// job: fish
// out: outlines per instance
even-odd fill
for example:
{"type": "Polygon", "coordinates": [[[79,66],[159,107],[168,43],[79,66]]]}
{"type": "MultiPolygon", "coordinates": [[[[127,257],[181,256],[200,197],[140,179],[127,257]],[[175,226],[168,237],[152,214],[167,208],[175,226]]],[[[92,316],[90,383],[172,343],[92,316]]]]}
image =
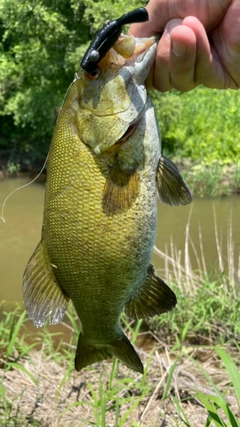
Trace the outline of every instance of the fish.
{"type": "Polygon", "coordinates": [[[47,320],[52,325],[60,322],[71,299],[81,324],[81,329],[76,350],[75,367],[77,371],[91,364],[115,357],[136,372],[143,373],[144,367],[136,350],[122,330],[120,318],[123,309],[131,319],[148,318],[168,311],[175,307],[177,301],[174,293],[156,273],[151,261],[156,236],[158,201],[172,205],[184,205],[191,202],[192,193],[175,164],[161,153],[161,138],[153,104],[144,83],[154,62],[157,45],[156,38],[137,38],[122,34],[92,72],[80,69],[67,94],[56,124],[47,161],[47,176],[41,240],[27,264],[23,277],[23,296],[28,316],[36,327],[42,327],[47,320]]]}

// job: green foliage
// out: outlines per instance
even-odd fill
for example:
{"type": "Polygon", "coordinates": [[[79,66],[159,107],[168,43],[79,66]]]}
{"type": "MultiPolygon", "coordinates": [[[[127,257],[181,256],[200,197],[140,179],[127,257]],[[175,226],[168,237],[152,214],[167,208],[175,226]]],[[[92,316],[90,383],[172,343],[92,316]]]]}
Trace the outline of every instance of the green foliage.
{"type": "Polygon", "coordinates": [[[222,361],[229,375],[229,377],[233,385],[239,408],[240,410],[240,373],[238,368],[235,364],[233,360],[231,359],[230,355],[220,348],[216,348],[216,350],[222,361]]]}
{"type": "MultiPolygon", "coordinates": [[[[146,0],[104,0],[100,1],[90,0],[67,0],[63,2],[54,0],[22,0],[18,3],[14,0],[0,0],[0,151],[0,155],[5,164],[13,165],[18,164],[28,168],[31,164],[42,162],[45,157],[49,147],[57,115],[66,91],[79,67],[79,62],[93,36],[106,20],[115,18],[130,10],[146,4],[146,0]]],[[[238,161],[240,157],[239,127],[240,103],[238,92],[211,90],[201,87],[187,93],[172,92],[164,94],[152,93],[162,134],[164,151],[172,157],[189,158],[198,163],[223,165],[238,161]]],[[[11,166],[9,170],[16,169],[11,166]]]]}
{"type": "Polygon", "coordinates": [[[0,155],[9,161],[16,162],[20,158],[23,165],[27,166],[29,162],[34,162],[45,157],[48,150],[57,114],[65,93],[79,67],[79,62],[95,32],[100,29],[106,19],[116,17],[145,3],[138,0],[125,0],[120,3],[114,0],[106,0],[99,2],[88,0],[67,0],[63,2],[52,0],[23,0],[19,2],[12,0],[0,0],[0,130],[0,155]]]}
{"type": "MultiPolygon", "coordinates": [[[[81,408],[81,407],[86,404],[90,406],[94,419],[90,424],[97,427],[107,427],[107,416],[108,412],[113,411],[115,412],[115,420],[114,427],[123,427],[134,410],[148,394],[151,389],[151,385],[147,384],[143,384],[138,380],[134,380],[130,377],[125,377],[119,380],[115,371],[114,383],[106,386],[100,377],[97,393],[90,381],[87,386],[91,394],[92,399],[91,402],[81,401],[82,400],[76,402],[67,408],[64,412],[71,410],[73,406],[81,408]],[[126,410],[122,417],[120,415],[120,407],[124,405],[126,406],[126,410]]],[[[81,417],[81,421],[88,424],[90,420],[81,417]]]]}
{"type": "Polygon", "coordinates": [[[193,91],[185,93],[180,93],[176,91],[165,94],[153,94],[159,123],[162,131],[163,145],[163,150],[168,154],[179,159],[186,158],[190,158],[199,164],[201,163],[209,165],[221,165],[235,163],[240,159],[239,125],[240,121],[240,99],[238,91],[227,90],[223,91],[198,87],[193,91]]]}
{"type": "MultiPolygon", "coordinates": [[[[224,393],[224,394],[220,391],[206,370],[204,370],[200,364],[193,359],[194,363],[198,366],[207,380],[207,385],[210,386],[213,391],[209,394],[199,391],[196,385],[196,394],[194,395],[206,410],[208,416],[204,424],[204,427],[209,427],[214,425],[217,427],[240,427],[240,420],[237,415],[236,415],[227,401],[226,397],[228,397],[230,387],[233,386],[234,391],[239,405],[240,381],[240,376],[238,368],[229,354],[222,349],[217,347],[215,349],[221,359],[228,374],[229,381],[224,393]]],[[[178,413],[179,417],[184,425],[187,427],[193,427],[188,417],[180,400],[172,395],[171,398],[174,403],[178,413]]],[[[176,426],[180,426],[177,419],[175,419],[176,426]]]]}
{"type": "Polygon", "coordinates": [[[10,359],[14,361],[18,361],[26,352],[26,347],[24,343],[24,335],[23,331],[26,320],[26,312],[20,309],[19,305],[11,312],[4,311],[2,312],[3,304],[0,304],[0,313],[4,319],[0,323],[0,357],[4,356],[7,361],[10,359]],[[19,339],[19,334],[21,330],[22,338],[19,339]],[[14,352],[17,351],[17,355],[15,358],[14,352]]]}
{"type": "MultiPolygon", "coordinates": [[[[89,25],[91,25],[91,29],[95,32],[101,27],[106,20],[113,19],[119,17],[124,13],[128,12],[136,8],[141,7],[147,4],[148,0],[131,0],[133,1],[125,0],[121,0],[121,3],[117,0],[105,0],[101,1],[91,0],[85,0],[85,5],[86,7],[84,17],[89,25]]],[[[125,31],[126,27],[122,29],[125,31]]]]}
{"type": "Polygon", "coordinates": [[[208,413],[208,417],[204,427],[208,427],[214,423],[216,427],[240,427],[240,419],[236,417],[230,406],[227,402],[225,398],[228,393],[229,386],[232,385],[236,396],[239,408],[240,408],[240,374],[238,369],[230,355],[220,348],[215,347],[215,349],[220,357],[228,374],[230,382],[226,391],[223,395],[218,389],[208,374],[204,370],[203,372],[208,381],[212,386],[214,390],[216,395],[209,395],[198,391],[196,396],[204,406],[208,413]]]}

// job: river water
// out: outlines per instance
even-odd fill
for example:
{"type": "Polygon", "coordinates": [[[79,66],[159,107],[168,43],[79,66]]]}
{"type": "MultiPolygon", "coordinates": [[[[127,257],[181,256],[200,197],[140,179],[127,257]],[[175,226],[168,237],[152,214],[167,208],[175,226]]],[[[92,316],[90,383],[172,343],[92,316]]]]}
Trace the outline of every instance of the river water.
{"type": "MultiPolygon", "coordinates": [[[[240,244],[240,196],[230,196],[229,197],[212,199],[208,198],[200,199],[196,197],[191,205],[184,207],[169,207],[160,203],[159,208],[158,227],[156,245],[162,252],[167,252],[170,256],[172,251],[184,265],[184,256],[186,245],[186,228],[189,223],[189,237],[187,232],[191,265],[192,269],[198,269],[203,257],[203,252],[207,271],[218,268],[219,254],[217,250],[215,228],[217,228],[217,234],[221,248],[222,260],[227,271],[229,262],[238,269],[240,244]]],[[[21,286],[23,271],[28,260],[40,239],[44,196],[44,183],[34,183],[29,186],[13,194],[6,203],[4,213],[5,223],[0,220],[0,271],[1,275],[0,286],[0,301],[13,302],[22,302],[22,295],[21,286]]],[[[0,181],[0,209],[6,196],[16,188],[29,182],[28,178],[5,179],[0,181]]],[[[153,262],[158,271],[164,272],[165,262],[157,254],[153,254],[153,262]]]]}

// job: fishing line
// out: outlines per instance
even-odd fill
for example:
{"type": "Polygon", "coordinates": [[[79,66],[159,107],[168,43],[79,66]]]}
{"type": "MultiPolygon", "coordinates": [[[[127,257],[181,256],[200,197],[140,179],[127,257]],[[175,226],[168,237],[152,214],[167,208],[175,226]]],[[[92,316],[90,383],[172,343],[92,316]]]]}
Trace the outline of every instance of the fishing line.
{"type": "MultiPolygon", "coordinates": [[[[43,165],[40,171],[34,179],[28,183],[25,184],[15,189],[11,192],[8,195],[5,199],[3,203],[2,208],[0,219],[1,220],[5,223],[6,223],[6,221],[4,217],[4,212],[6,204],[6,203],[11,196],[16,192],[24,188],[25,188],[34,183],[41,174],[43,171],[46,165],[48,157],[48,154],[43,165]]],[[[58,121],[59,117],[61,111],[67,95],[71,87],[75,81],[79,79],[79,77],[77,73],[75,73],[74,78],[74,79],[69,86],[64,96],[61,106],[59,110],[58,116],[56,122],[58,121]]]]}
{"type": "Polygon", "coordinates": [[[38,177],[40,176],[44,169],[46,165],[48,156],[47,156],[45,160],[44,164],[41,169],[40,171],[34,179],[28,183],[25,184],[15,189],[11,192],[8,195],[5,199],[2,206],[2,210],[1,214],[0,219],[1,220],[5,223],[6,223],[6,221],[4,217],[4,211],[7,200],[16,192],[30,185],[34,182],[35,182],[38,177]]]}
{"type": "Polygon", "coordinates": [[[59,111],[56,122],[57,124],[61,111],[63,106],[69,91],[76,80],[80,79],[80,76],[79,78],[78,73],[76,73],[75,72],[74,77],[73,81],[70,84],[67,90],[66,91],[61,105],[59,111]]]}

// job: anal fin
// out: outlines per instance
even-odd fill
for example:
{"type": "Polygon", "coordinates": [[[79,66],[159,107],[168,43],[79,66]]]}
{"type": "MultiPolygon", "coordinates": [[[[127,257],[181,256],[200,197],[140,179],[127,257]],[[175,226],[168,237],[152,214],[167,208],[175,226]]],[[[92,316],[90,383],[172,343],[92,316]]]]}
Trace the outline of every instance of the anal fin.
{"type": "Polygon", "coordinates": [[[157,188],[160,202],[170,205],[175,206],[180,205],[184,205],[189,204],[192,200],[192,194],[187,184],[181,175],[176,165],[171,160],[166,157],[162,155],[159,161],[157,172],[157,188]]]}
{"type": "Polygon", "coordinates": [[[50,324],[56,324],[60,322],[67,308],[69,299],[62,291],[54,275],[53,270],[56,266],[52,266],[45,253],[43,245],[43,241],[41,241],[36,248],[26,267],[23,277],[23,296],[28,316],[36,327],[43,326],[48,317],[50,324]]]}
{"type": "Polygon", "coordinates": [[[166,312],[171,310],[176,305],[177,301],[176,297],[174,293],[162,279],[155,275],[153,266],[151,264],[148,269],[148,274],[144,284],[137,294],[134,299],[125,306],[125,310],[127,315],[132,318],[146,318],[166,312]]]}

